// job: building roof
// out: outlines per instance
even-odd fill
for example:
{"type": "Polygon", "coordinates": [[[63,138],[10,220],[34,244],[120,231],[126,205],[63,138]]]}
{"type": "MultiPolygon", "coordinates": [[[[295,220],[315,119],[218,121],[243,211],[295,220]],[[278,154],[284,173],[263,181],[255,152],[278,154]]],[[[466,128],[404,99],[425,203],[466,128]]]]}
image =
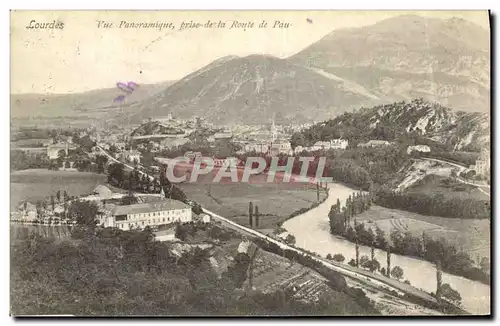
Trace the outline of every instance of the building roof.
{"type": "Polygon", "coordinates": [[[26,208],[27,211],[34,210],[36,210],[36,205],[27,201],[24,201],[17,207],[21,210],[24,210],[24,204],[25,202],[27,203],[26,208]]]}
{"type": "Polygon", "coordinates": [[[93,192],[97,194],[99,197],[104,198],[111,198],[112,194],[112,191],[108,188],[107,187],[102,185],[98,185],[94,190],[93,192]]]}
{"type": "Polygon", "coordinates": [[[388,144],[389,142],[390,141],[382,140],[371,140],[366,144],[388,144]]]}
{"type": "Polygon", "coordinates": [[[186,209],[190,208],[190,206],[180,201],[175,200],[171,199],[161,199],[153,202],[137,204],[116,206],[114,210],[114,215],[122,215],[144,213],[155,212],[159,211],[172,210],[186,209]]]}

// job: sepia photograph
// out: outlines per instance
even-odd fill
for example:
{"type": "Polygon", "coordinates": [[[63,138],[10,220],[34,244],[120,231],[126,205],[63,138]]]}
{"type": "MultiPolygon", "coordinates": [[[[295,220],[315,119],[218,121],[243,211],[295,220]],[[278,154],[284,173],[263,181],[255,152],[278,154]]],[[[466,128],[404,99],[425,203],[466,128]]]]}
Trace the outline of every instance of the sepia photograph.
{"type": "Polygon", "coordinates": [[[491,14],[488,10],[420,11],[324,11],[64,10],[14,10],[10,11],[10,219],[9,312],[11,316],[194,317],[317,317],[442,317],[491,316],[492,229],[491,224],[491,14]]]}

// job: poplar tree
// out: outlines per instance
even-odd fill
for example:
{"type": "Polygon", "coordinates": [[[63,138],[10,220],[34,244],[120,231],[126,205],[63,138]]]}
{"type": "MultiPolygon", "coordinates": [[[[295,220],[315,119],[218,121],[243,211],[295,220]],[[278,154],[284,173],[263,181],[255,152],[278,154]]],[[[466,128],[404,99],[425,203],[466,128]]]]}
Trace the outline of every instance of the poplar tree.
{"type": "Polygon", "coordinates": [[[256,205],[255,208],[255,227],[258,228],[259,226],[259,212],[258,205],[256,205]]]}
{"type": "Polygon", "coordinates": [[[253,204],[251,201],[249,204],[249,223],[250,227],[253,227],[253,221],[252,217],[253,213],[253,204]]]}

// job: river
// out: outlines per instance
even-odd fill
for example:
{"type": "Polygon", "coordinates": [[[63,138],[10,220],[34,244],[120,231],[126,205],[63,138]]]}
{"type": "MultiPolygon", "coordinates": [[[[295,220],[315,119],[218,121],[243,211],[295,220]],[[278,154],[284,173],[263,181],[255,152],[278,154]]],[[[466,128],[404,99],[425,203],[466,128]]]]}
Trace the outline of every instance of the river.
{"type": "MultiPolygon", "coordinates": [[[[287,231],[296,237],[296,246],[320,254],[323,258],[328,254],[341,253],[345,258],[345,263],[355,258],[355,245],[346,240],[330,234],[328,216],[330,208],[339,198],[344,205],[346,197],[356,191],[341,184],[329,184],[329,197],[317,207],[286,221],[283,226],[287,231]]],[[[490,286],[458,276],[442,273],[442,283],[448,283],[462,295],[462,307],[471,314],[490,314],[490,286]]],[[[428,292],[435,292],[437,284],[435,266],[429,262],[409,257],[391,254],[391,266],[401,266],[405,272],[403,278],[409,280],[413,286],[428,292]]],[[[375,249],[375,258],[381,263],[382,267],[386,266],[386,255],[385,251],[375,249]]],[[[370,256],[370,247],[360,246],[360,256],[365,255],[370,256]]]]}

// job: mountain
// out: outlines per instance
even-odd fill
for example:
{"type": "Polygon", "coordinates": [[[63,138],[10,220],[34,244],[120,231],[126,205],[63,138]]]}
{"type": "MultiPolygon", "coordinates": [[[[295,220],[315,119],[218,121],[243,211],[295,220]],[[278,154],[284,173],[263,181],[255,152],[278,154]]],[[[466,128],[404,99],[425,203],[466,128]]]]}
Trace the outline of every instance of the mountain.
{"type": "MultiPolygon", "coordinates": [[[[112,88],[102,89],[79,93],[69,94],[11,94],[11,117],[16,118],[39,117],[50,117],[65,116],[70,117],[84,115],[105,109],[111,109],[121,106],[113,100],[118,96],[124,93],[116,87],[112,88]]],[[[162,83],[140,85],[136,90],[126,97],[125,103],[131,103],[142,100],[158,92],[163,90],[173,83],[172,81],[160,82],[162,83]]]]}
{"type": "Polygon", "coordinates": [[[325,141],[341,137],[349,139],[351,145],[373,139],[379,139],[391,141],[407,141],[422,144],[443,145],[439,147],[449,150],[456,150],[479,151],[490,146],[490,116],[485,113],[456,111],[438,104],[421,99],[415,99],[409,102],[398,102],[386,105],[381,105],[366,109],[362,109],[358,111],[345,113],[331,120],[315,125],[308,129],[293,135],[292,140],[292,145],[310,146],[317,141],[325,141]]]}
{"type": "Polygon", "coordinates": [[[72,119],[56,123],[105,123],[109,121],[123,124],[140,123],[143,119],[163,117],[170,113],[179,118],[201,117],[212,123],[228,125],[236,123],[267,123],[273,118],[278,123],[309,122],[328,119],[353,109],[422,98],[451,108],[469,112],[490,112],[490,44],[488,31],[468,21],[456,18],[445,20],[408,15],[383,20],[371,26],[336,30],[289,58],[283,59],[265,55],[252,55],[245,57],[227,56],[217,60],[171,84],[143,85],[121,105],[112,102],[120,93],[117,88],[70,95],[11,95],[12,118],[39,116],[51,117],[64,116],[72,119]]]}
{"type": "Polygon", "coordinates": [[[454,18],[446,20],[409,15],[405,15],[384,20],[373,25],[357,28],[335,30],[318,41],[289,58],[292,62],[330,75],[334,78],[355,84],[376,98],[381,103],[385,103],[421,97],[457,109],[469,111],[489,112],[490,85],[490,32],[464,19],[454,18]]]}
{"type": "Polygon", "coordinates": [[[170,113],[181,118],[189,118],[195,115],[219,124],[242,123],[267,123],[274,117],[277,123],[281,123],[302,120],[322,120],[344,111],[370,102],[370,97],[345,87],[343,83],[301,66],[296,65],[286,60],[264,55],[251,55],[246,57],[229,57],[220,59],[176,82],[163,92],[139,103],[132,104],[129,112],[136,112],[135,120],[145,117],[161,117],[170,113]]]}

